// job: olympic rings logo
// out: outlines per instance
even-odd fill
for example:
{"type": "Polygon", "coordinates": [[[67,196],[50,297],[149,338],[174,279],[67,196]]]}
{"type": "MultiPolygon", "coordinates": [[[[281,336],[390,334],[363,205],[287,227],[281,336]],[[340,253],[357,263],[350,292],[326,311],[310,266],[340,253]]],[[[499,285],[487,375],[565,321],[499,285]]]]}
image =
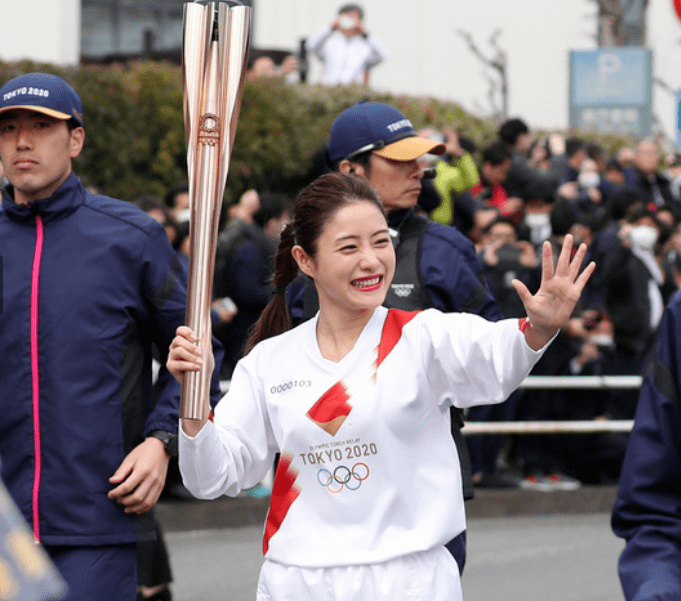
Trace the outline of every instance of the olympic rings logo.
{"type": "Polygon", "coordinates": [[[220,134],[219,128],[220,126],[220,120],[217,115],[210,113],[205,113],[200,118],[198,140],[202,145],[214,146],[219,142],[220,134]]]}
{"type": "Polygon", "coordinates": [[[353,491],[359,489],[363,481],[369,477],[370,471],[368,466],[362,462],[358,462],[353,465],[351,469],[343,465],[336,467],[332,473],[328,470],[323,468],[318,471],[317,478],[320,485],[326,487],[331,493],[338,494],[345,488],[353,491]]]}

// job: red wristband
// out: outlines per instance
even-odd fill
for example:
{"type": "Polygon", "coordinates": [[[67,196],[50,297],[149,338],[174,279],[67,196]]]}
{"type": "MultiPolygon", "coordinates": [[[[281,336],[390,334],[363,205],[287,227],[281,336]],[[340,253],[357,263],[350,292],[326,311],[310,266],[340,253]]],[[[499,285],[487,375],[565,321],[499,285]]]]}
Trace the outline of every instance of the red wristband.
{"type": "Polygon", "coordinates": [[[524,334],[529,326],[530,326],[530,323],[529,318],[525,317],[519,319],[519,330],[524,334]]]}

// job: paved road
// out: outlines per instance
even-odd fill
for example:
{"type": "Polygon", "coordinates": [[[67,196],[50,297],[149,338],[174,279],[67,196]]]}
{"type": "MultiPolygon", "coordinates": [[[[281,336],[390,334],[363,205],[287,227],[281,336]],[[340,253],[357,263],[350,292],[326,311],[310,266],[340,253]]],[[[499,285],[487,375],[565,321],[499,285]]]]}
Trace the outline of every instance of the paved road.
{"type": "MultiPolygon", "coordinates": [[[[466,601],[622,601],[616,570],[616,562],[623,543],[611,534],[608,515],[604,513],[589,514],[473,519],[469,521],[469,559],[463,578],[466,601]]],[[[257,576],[261,562],[261,526],[232,529],[168,533],[167,538],[176,582],[173,586],[174,601],[254,601],[257,576]]]]}
{"type": "Polygon", "coordinates": [[[471,520],[469,526],[469,561],[465,569],[463,581],[466,601],[623,601],[617,574],[617,559],[624,543],[611,533],[608,514],[566,515],[506,518],[490,518],[471,520]]]}

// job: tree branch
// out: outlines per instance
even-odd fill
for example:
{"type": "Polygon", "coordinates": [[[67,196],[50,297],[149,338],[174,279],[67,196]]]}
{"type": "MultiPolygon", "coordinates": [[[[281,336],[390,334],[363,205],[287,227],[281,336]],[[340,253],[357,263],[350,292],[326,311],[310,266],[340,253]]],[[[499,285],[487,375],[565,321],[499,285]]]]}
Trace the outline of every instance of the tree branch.
{"type": "Polygon", "coordinates": [[[505,119],[508,105],[508,89],[506,69],[507,61],[507,56],[505,51],[501,47],[498,42],[499,35],[504,32],[500,29],[495,30],[489,38],[489,44],[496,53],[491,58],[485,55],[475,41],[470,33],[459,29],[457,32],[459,36],[463,38],[471,52],[482,62],[484,66],[495,71],[498,75],[498,81],[488,73],[485,74],[490,84],[488,95],[489,101],[495,118],[501,114],[501,119],[505,119]],[[501,101],[502,109],[498,108],[497,95],[501,96],[501,101]]]}

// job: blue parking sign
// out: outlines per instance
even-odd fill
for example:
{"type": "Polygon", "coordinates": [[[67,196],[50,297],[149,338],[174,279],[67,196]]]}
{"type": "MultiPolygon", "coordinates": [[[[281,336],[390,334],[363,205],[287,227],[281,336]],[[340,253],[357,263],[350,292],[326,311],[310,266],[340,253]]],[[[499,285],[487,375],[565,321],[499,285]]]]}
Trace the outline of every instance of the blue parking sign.
{"type": "Polygon", "coordinates": [[[592,129],[609,133],[627,133],[639,136],[648,135],[652,129],[652,54],[650,50],[642,48],[605,48],[596,50],[582,51],[571,51],[570,56],[570,126],[582,129],[592,129]]]}
{"type": "Polygon", "coordinates": [[[572,89],[573,101],[577,106],[614,104],[623,105],[642,105],[649,101],[648,73],[649,65],[649,51],[637,48],[612,48],[604,50],[574,52],[572,77],[573,81],[572,89]]]}

